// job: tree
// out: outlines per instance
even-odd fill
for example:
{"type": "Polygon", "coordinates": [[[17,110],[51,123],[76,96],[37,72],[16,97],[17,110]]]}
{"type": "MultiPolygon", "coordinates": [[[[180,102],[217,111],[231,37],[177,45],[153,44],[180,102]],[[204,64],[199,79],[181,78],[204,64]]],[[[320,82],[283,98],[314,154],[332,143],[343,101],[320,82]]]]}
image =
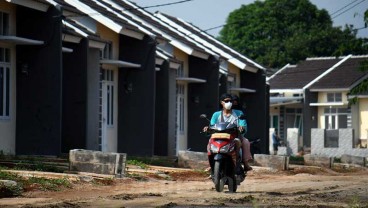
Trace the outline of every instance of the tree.
{"type": "MultiPolygon", "coordinates": [[[[349,94],[354,96],[353,98],[349,100],[349,103],[352,104],[356,103],[357,99],[356,95],[362,94],[363,93],[367,93],[368,91],[368,79],[365,79],[358,85],[351,90],[349,94]]],[[[359,70],[364,71],[368,71],[368,60],[364,61],[363,61],[359,69],[359,70]]],[[[368,10],[366,10],[364,14],[365,27],[367,27],[368,23],[368,10]]]]}
{"type": "Polygon", "coordinates": [[[339,27],[334,27],[331,18],[326,10],[320,10],[308,0],[272,0],[258,1],[248,5],[245,5],[229,14],[226,24],[220,32],[219,39],[237,50],[267,67],[274,68],[279,68],[288,63],[294,64],[308,57],[325,56],[335,56],[351,54],[365,54],[368,50],[367,46],[364,46],[364,40],[356,37],[357,31],[351,26],[346,26],[343,30],[339,27]]]}

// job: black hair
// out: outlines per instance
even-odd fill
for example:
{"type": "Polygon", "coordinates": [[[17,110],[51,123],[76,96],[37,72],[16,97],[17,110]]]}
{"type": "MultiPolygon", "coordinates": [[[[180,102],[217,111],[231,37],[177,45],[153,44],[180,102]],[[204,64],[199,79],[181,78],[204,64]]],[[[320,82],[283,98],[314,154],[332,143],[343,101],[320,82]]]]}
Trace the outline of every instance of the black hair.
{"type": "Polygon", "coordinates": [[[231,94],[225,93],[220,96],[220,101],[222,101],[226,99],[227,98],[233,99],[233,96],[231,94]]]}

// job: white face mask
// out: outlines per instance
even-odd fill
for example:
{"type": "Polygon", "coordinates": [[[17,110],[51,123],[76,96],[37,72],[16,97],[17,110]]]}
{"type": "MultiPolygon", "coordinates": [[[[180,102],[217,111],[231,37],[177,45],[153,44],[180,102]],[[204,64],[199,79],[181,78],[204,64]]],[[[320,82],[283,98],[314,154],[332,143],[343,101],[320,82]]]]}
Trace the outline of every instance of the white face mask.
{"type": "Polygon", "coordinates": [[[232,103],[230,102],[224,104],[225,109],[230,110],[232,106],[232,103]]]}

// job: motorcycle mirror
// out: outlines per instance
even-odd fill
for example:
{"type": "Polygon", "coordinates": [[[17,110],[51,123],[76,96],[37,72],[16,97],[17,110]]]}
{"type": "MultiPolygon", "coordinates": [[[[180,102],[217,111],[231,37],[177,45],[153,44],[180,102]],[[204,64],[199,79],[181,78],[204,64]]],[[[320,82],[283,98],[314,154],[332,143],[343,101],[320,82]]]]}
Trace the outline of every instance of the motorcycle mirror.
{"type": "Polygon", "coordinates": [[[206,114],[202,114],[201,113],[200,118],[207,118],[207,115],[206,114]]]}

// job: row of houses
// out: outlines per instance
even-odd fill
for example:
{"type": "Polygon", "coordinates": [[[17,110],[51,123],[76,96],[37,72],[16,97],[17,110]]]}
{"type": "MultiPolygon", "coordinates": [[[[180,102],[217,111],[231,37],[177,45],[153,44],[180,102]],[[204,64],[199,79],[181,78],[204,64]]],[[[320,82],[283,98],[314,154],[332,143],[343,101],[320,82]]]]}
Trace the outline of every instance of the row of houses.
{"type": "Polygon", "coordinates": [[[181,19],[160,13],[153,14],[127,0],[0,0],[0,151],[6,154],[29,155],[59,155],[73,149],[85,149],[127,153],[131,155],[176,155],[179,150],[205,151],[207,140],[198,133],[208,122],[198,118],[203,113],[210,115],[219,108],[219,95],[226,92],[238,95],[243,103],[247,105],[248,138],[261,138],[261,151],[268,153],[269,98],[264,67],[220,42],[193,25],[181,19]]]}
{"type": "Polygon", "coordinates": [[[350,55],[339,57],[329,57],[309,58],[295,65],[287,65],[268,78],[270,86],[270,128],[279,129],[279,135],[285,141],[293,135],[288,135],[288,129],[296,129],[296,136],[295,140],[298,140],[299,151],[303,148],[311,148],[311,153],[335,156],[345,154],[366,156],[368,151],[353,150],[354,148],[359,147],[367,148],[368,132],[368,92],[355,95],[350,94],[351,90],[368,78],[368,70],[361,70],[368,64],[368,55],[350,55]],[[318,135],[312,134],[314,130],[322,129],[323,135],[318,135]],[[344,150],[338,151],[330,148],[344,148],[344,150]],[[352,131],[342,131],[340,131],[348,128],[352,131]],[[323,141],[317,141],[316,138],[322,138],[323,141]],[[316,147],[313,143],[319,143],[316,147]],[[353,98],[356,102],[351,102],[353,98]]]}

